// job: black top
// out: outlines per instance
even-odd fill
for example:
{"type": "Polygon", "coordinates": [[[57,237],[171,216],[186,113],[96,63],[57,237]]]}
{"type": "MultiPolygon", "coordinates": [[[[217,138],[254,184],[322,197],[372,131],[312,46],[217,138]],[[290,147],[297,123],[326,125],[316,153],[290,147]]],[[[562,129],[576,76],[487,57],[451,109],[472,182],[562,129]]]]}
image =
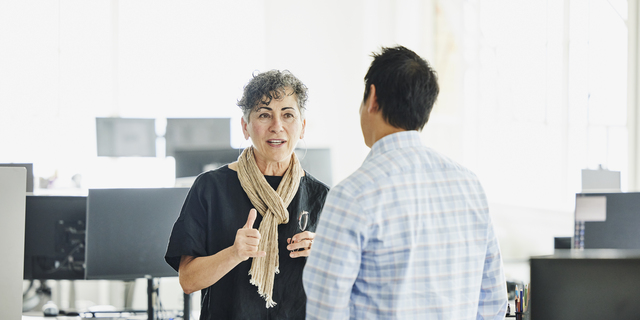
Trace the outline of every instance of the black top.
{"type": "MultiPolygon", "coordinates": [[[[252,259],[242,262],[213,285],[202,290],[201,313],[200,319],[305,319],[306,297],[302,283],[302,273],[307,258],[291,258],[287,249],[287,239],[299,232],[297,220],[298,213],[304,210],[309,212],[309,220],[307,230],[314,232],[329,188],[324,184],[307,173],[301,180],[298,191],[288,207],[289,223],[278,226],[279,267],[280,273],[275,275],[273,294],[273,300],[278,304],[274,307],[266,309],[266,301],[257,294],[257,286],[250,284],[248,273],[251,267],[252,259]]],[[[197,177],[186,198],[179,217],[173,227],[166,254],[164,259],[177,271],[183,254],[198,257],[212,255],[234,244],[236,232],[246,224],[249,212],[253,207],[248,197],[242,188],[236,171],[224,166],[218,169],[204,173],[197,177]]],[[[278,176],[264,176],[275,190],[282,179],[278,176]]],[[[257,229],[263,218],[259,213],[253,227],[257,229]]]]}

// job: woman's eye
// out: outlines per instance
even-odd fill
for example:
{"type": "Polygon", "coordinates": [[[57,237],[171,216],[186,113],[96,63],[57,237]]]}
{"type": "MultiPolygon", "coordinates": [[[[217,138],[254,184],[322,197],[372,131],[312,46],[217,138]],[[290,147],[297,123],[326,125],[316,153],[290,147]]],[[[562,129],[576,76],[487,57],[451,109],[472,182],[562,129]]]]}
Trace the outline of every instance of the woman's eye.
{"type": "Polygon", "coordinates": [[[266,113],[261,113],[263,114],[259,114],[258,117],[258,118],[263,119],[269,118],[270,116],[270,115],[266,113]]]}
{"type": "Polygon", "coordinates": [[[295,113],[289,112],[291,113],[286,113],[284,116],[285,119],[294,120],[294,119],[298,119],[298,115],[295,113]]]}

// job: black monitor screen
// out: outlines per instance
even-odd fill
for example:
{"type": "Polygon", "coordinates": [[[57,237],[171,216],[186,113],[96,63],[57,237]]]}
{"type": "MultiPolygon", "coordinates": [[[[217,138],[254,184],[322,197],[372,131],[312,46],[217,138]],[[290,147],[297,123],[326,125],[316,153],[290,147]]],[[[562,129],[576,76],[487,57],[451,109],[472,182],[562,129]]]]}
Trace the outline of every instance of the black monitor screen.
{"type": "Polygon", "coordinates": [[[173,224],[179,215],[183,203],[189,188],[156,188],[144,189],[90,189],[88,197],[87,224],[86,279],[107,279],[130,280],[147,276],[158,277],[178,276],[176,272],[165,262],[164,256],[173,224]]]}
{"type": "MultiPolygon", "coordinates": [[[[196,176],[205,171],[217,168],[223,165],[236,161],[243,150],[230,148],[221,148],[217,149],[197,150],[174,150],[173,155],[175,159],[176,167],[176,178],[196,176]]],[[[295,151],[300,161],[301,167],[317,179],[330,186],[332,185],[332,176],[331,151],[328,149],[296,149],[295,151]]]]}
{"type": "Polygon", "coordinates": [[[43,196],[27,195],[26,200],[25,211],[25,242],[24,279],[84,279],[85,246],[85,230],[87,197],[81,196],[43,196]]]}
{"type": "Polygon", "coordinates": [[[640,192],[632,192],[628,193],[603,193],[579,194],[578,197],[597,197],[606,196],[606,219],[603,221],[591,221],[583,222],[583,230],[580,230],[580,222],[577,220],[576,235],[576,239],[583,235],[583,247],[586,249],[640,249],[640,192]]]}
{"type": "Polygon", "coordinates": [[[635,292],[640,285],[640,256],[637,251],[632,251],[601,249],[587,249],[585,250],[570,250],[545,257],[535,257],[530,260],[531,297],[530,304],[531,319],[557,320],[578,319],[637,319],[640,314],[640,307],[635,292]]]}
{"type": "Polygon", "coordinates": [[[115,157],[156,157],[156,142],[155,119],[123,118],[117,118],[96,118],[97,150],[98,156],[115,157]]]}
{"type": "Polygon", "coordinates": [[[176,150],[202,150],[225,149],[230,148],[230,118],[168,118],[167,123],[165,136],[166,144],[166,156],[174,156],[176,150]]]}
{"type": "Polygon", "coordinates": [[[214,169],[237,160],[242,150],[228,148],[223,149],[203,150],[175,150],[174,155],[176,166],[176,178],[197,176],[197,175],[208,170],[214,169]]]}

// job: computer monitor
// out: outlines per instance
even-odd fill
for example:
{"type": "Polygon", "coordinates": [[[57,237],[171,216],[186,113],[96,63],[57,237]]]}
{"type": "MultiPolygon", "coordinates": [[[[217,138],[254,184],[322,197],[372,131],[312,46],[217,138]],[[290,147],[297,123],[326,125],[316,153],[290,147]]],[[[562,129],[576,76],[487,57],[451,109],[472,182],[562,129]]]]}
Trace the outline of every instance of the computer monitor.
{"type": "Polygon", "coordinates": [[[576,225],[574,237],[574,243],[577,243],[585,249],[640,249],[640,234],[639,230],[640,222],[640,192],[631,192],[627,193],[592,193],[578,194],[576,198],[583,197],[606,197],[606,210],[603,221],[580,221],[580,212],[576,211],[576,225]]]}
{"type": "Polygon", "coordinates": [[[87,196],[59,196],[27,195],[26,202],[24,257],[24,279],[84,279],[85,243],[85,230],[87,202],[87,196]]]}
{"type": "Polygon", "coordinates": [[[581,319],[636,319],[640,314],[640,305],[635,292],[640,285],[640,252],[636,250],[587,249],[583,250],[560,250],[552,256],[534,257],[530,259],[530,276],[531,296],[530,305],[531,319],[558,320],[581,319]]]}
{"type": "Polygon", "coordinates": [[[221,149],[199,150],[175,150],[174,154],[176,169],[176,178],[189,177],[194,177],[207,170],[214,169],[237,160],[242,150],[230,148],[219,148],[221,149]]]}
{"type": "Polygon", "coordinates": [[[332,187],[332,174],[331,151],[329,148],[313,148],[311,149],[296,149],[295,151],[300,161],[301,166],[313,176],[327,185],[332,187]]]}
{"type": "Polygon", "coordinates": [[[136,118],[98,117],[96,120],[97,152],[98,156],[113,157],[156,157],[156,138],[155,119],[136,118]]]}
{"type": "Polygon", "coordinates": [[[230,140],[230,118],[168,118],[167,121],[165,137],[166,145],[166,156],[174,156],[176,150],[188,151],[189,150],[208,150],[227,149],[231,148],[230,140]]]}
{"type": "Polygon", "coordinates": [[[23,167],[27,170],[26,191],[27,192],[33,192],[34,190],[34,183],[33,164],[31,163],[0,163],[0,167],[23,167]]]}
{"type": "Polygon", "coordinates": [[[177,272],[165,262],[164,257],[172,227],[179,214],[189,188],[141,188],[139,189],[90,189],[88,194],[87,221],[86,279],[99,279],[128,280],[147,277],[168,277],[177,276],[177,272]]]}
{"type": "MultiPolygon", "coordinates": [[[[175,150],[173,155],[175,159],[176,167],[176,178],[191,177],[196,176],[205,171],[219,167],[237,160],[243,150],[230,148],[218,148],[220,149],[198,150],[175,150]]],[[[300,161],[301,166],[310,174],[327,185],[332,187],[332,176],[331,153],[329,148],[321,149],[296,149],[295,151],[300,161]]]]}

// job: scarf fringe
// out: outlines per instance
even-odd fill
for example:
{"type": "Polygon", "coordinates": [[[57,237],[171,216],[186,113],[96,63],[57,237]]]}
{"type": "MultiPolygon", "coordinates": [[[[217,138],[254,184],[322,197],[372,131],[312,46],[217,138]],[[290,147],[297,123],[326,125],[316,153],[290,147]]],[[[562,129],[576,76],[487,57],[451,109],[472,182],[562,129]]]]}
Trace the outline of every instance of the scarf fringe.
{"type": "MultiPolygon", "coordinates": [[[[277,304],[268,293],[264,292],[261,288],[260,284],[251,277],[251,271],[249,271],[250,280],[250,284],[256,286],[258,290],[257,291],[261,298],[265,299],[266,303],[266,309],[271,308],[277,305],[277,304]]],[[[280,271],[276,269],[276,273],[277,275],[280,271]]]]}

